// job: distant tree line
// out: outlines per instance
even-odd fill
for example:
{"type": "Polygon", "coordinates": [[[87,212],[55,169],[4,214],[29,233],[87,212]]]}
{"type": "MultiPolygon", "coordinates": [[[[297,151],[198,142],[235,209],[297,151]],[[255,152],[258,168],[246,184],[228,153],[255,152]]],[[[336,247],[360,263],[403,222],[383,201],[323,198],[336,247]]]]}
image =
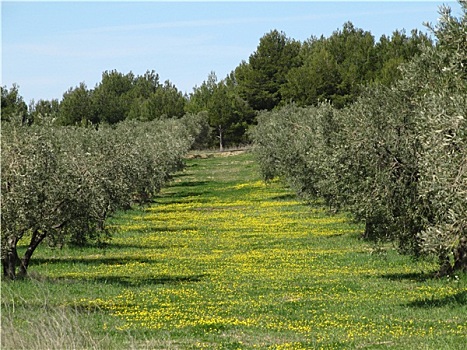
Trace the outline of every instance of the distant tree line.
{"type": "Polygon", "coordinates": [[[9,89],[2,87],[2,120],[7,120],[13,114],[21,114],[25,122],[36,123],[46,118],[53,119],[56,125],[98,125],[103,123],[112,125],[125,120],[149,121],[170,118],[180,118],[187,113],[194,114],[202,113],[210,128],[203,145],[211,147],[249,143],[246,130],[256,122],[256,116],[259,111],[278,109],[292,102],[299,106],[314,106],[326,100],[337,108],[343,108],[357,100],[366,86],[375,83],[389,86],[401,77],[399,66],[420,54],[422,46],[432,46],[432,40],[426,35],[414,29],[409,35],[403,31],[396,31],[390,36],[382,36],[377,42],[370,32],[355,27],[349,22],[328,37],[312,37],[302,43],[287,37],[285,33],[273,30],[260,39],[256,51],[251,54],[247,61],[243,61],[227,76],[219,82],[215,72],[211,72],[206,80],[189,94],[183,94],[168,80],[161,84],[158,73],[149,70],[142,75],[136,75],[131,72],[124,74],[114,70],[103,72],[101,81],[91,90],[83,82],[65,92],[61,100],[47,100],[31,101],[29,108],[22,99],[16,85],[9,89]]]}
{"type": "MultiPolygon", "coordinates": [[[[449,274],[456,270],[467,270],[467,24],[467,2],[461,1],[463,17],[455,18],[448,7],[441,7],[439,24],[431,28],[437,40],[434,46],[429,42],[417,47],[418,54],[389,75],[384,72],[394,68],[389,59],[382,64],[383,70],[360,72],[372,76],[375,81],[355,94],[351,84],[342,82],[347,92],[312,106],[296,103],[260,113],[257,127],[251,131],[255,152],[265,178],[282,177],[304,198],[324,200],[331,210],[349,210],[356,219],[365,223],[364,238],[378,242],[394,242],[401,251],[418,257],[426,255],[437,257],[439,261],[439,275],[449,274]],[[354,103],[335,104],[331,101],[349,101],[355,99],[354,103]],[[388,78],[397,76],[396,80],[388,78]]],[[[353,72],[356,67],[346,72],[353,72]]]]}

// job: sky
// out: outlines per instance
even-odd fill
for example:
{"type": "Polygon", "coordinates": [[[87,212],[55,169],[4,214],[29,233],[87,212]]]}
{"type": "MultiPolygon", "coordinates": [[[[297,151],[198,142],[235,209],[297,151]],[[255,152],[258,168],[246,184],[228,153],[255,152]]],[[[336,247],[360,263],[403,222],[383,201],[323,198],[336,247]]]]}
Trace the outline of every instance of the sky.
{"type": "Polygon", "coordinates": [[[206,80],[211,71],[215,72],[219,80],[224,78],[255,51],[262,36],[274,29],[284,32],[288,37],[302,42],[313,36],[329,36],[349,20],[357,27],[371,32],[377,41],[383,35],[390,36],[394,30],[406,30],[408,34],[414,28],[427,32],[424,22],[436,23],[439,16],[438,11],[443,2],[451,7],[454,15],[460,16],[460,4],[452,1],[382,1],[378,2],[330,1],[271,2],[263,1],[212,1],[202,2],[186,1],[170,2],[154,1],[132,2],[88,1],[58,1],[52,2],[30,1],[2,1],[1,7],[2,53],[1,85],[10,88],[14,83],[18,85],[20,94],[26,103],[43,99],[61,99],[64,92],[84,82],[90,90],[100,83],[103,71],[115,70],[125,74],[131,71],[136,75],[142,75],[149,69],[159,74],[161,82],[168,80],[183,92],[189,93],[206,80]]]}

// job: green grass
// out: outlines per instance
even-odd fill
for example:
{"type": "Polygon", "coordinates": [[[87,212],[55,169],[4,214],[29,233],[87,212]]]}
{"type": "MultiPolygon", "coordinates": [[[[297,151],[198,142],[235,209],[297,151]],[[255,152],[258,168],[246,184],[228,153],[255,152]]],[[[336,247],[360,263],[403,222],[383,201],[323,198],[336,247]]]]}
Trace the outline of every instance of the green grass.
{"type": "Polygon", "coordinates": [[[280,182],[265,184],[260,181],[258,169],[251,155],[246,153],[223,157],[194,158],[189,160],[185,171],[176,175],[170,187],[164,190],[154,204],[144,210],[137,209],[119,214],[110,223],[118,231],[106,249],[93,248],[51,250],[43,246],[34,256],[30,270],[33,279],[2,284],[2,348],[167,349],[464,349],[467,330],[467,275],[438,279],[430,277],[436,266],[433,262],[418,261],[399,255],[390,247],[376,249],[360,239],[362,227],[348,220],[345,214],[329,216],[324,208],[304,205],[280,182]]]}

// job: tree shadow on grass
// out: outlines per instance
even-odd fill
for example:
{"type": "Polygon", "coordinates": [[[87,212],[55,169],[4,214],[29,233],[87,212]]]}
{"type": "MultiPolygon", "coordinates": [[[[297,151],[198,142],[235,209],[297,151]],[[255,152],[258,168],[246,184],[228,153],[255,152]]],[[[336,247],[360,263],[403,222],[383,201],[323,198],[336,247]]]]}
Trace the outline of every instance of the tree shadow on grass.
{"type": "Polygon", "coordinates": [[[182,181],[178,182],[174,182],[170,184],[170,187],[176,187],[174,188],[181,187],[203,187],[209,184],[213,184],[213,182],[211,181],[182,181]]]}
{"type": "Polygon", "coordinates": [[[209,193],[206,193],[206,195],[187,193],[189,194],[175,196],[168,201],[165,200],[163,201],[155,203],[160,206],[150,210],[151,212],[156,213],[163,213],[178,212],[181,210],[177,208],[169,209],[163,206],[167,205],[165,204],[173,205],[204,204],[212,201],[209,198],[213,196],[209,193]]]}
{"type": "Polygon", "coordinates": [[[285,194],[272,197],[271,200],[278,201],[282,201],[295,200],[297,199],[297,195],[294,193],[292,194],[285,194]]]}
{"type": "Polygon", "coordinates": [[[128,257],[125,256],[116,258],[117,257],[108,257],[104,256],[94,257],[85,257],[68,256],[64,257],[60,257],[38,258],[31,259],[30,266],[45,264],[62,264],[67,263],[75,265],[122,265],[128,263],[154,263],[154,260],[148,259],[136,259],[130,256],[128,257]]]}
{"type": "Polygon", "coordinates": [[[136,249],[150,249],[161,250],[181,247],[184,245],[168,244],[150,244],[152,245],[145,244],[123,243],[110,243],[103,247],[102,254],[104,254],[115,249],[119,249],[118,250],[122,249],[126,250],[127,249],[131,250],[136,249]]]}
{"type": "MultiPolygon", "coordinates": [[[[30,261],[29,266],[48,264],[60,264],[67,263],[72,264],[95,265],[99,265],[103,264],[108,265],[112,265],[123,264],[131,262],[146,263],[154,263],[156,260],[144,258],[136,258],[133,256],[125,256],[115,257],[115,252],[122,250],[139,250],[143,249],[148,250],[166,250],[174,248],[182,248],[185,246],[181,244],[152,244],[118,243],[111,242],[106,244],[97,251],[90,252],[86,250],[87,247],[82,248],[83,255],[79,256],[74,255],[45,257],[33,257],[30,261]],[[112,254],[112,256],[105,256],[108,254],[112,254]]],[[[159,231],[171,231],[170,229],[164,230],[159,231]]],[[[190,230],[192,228],[186,228],[186,230],[190,230]]],[[[91,246],[89,248],[95,248],[95,246],[91,246]]],[[[81,248],[75,248],[78,250],[81,248]]]]}
{"type": "Polygon", "coordinates": [[[208,274],[178,275],[172,275],[164,274],[151,276],[121,275],[86,277],[54,276],[54,277],[42,275],[34,272],[28,274],[24,280],[28,279],[32,281],[54,283],[64,283],[68,284],[88,282],[94,282],[105,285],[115,285],[123,287],[145,286],[156,285],[174,285],[188,283],[195,283],[200,282],[209,276],[208,274]]]}
{"type": "MultiPolygon", "coordinates": [[[[172,193],[165,193],[161,195],[156,199],[155,204],[160,203],[156,200],[159,199],[165,199],[162,203],[163,204],[167,203],[167,199],[171,200],[172,199],[178,199],[182,198],[191,197],[186,201],[194,201],[198,199],[198,197],[202,197],[203,195],[209,193],[205,191],[190,191],[186,190],[188,191],[184,191],[172,193]]],[[[172,203],[172,201],[169,202],[172,203]]]]}
{"type": "Polygon", "coordinates": [[[400,281],[407,280],[419,282],[424,282],[428,280],[432,279],[435,277],[435,273],[428,273],[422,272],[416,273],[418,272],[415,272],[411,273],[390,273],[381,275],[382,278],[388,279],[394,281],[400,281]]]}
{"type": "MultiPolygon", "coordinates": [[[[199,190],[199,191],[187,189],[179,192],[171,193],[165,193],[154,200],[154,204],[162,206],[166,204],[170,204],[174,205],[179,204],[204,203],[210,200],[210,198],[215,197],[216,193],[212,191],[208,190],[199,190]]],[[[165,211],[165,209],[163,208],[156,207],[156,212],[161,211],[165,211]]]]}
{"type": "Polygon", "coordinates": [[[412,307],[425,308],[429,308],[450,306],[454,307],[463,306],[467,305],[467,290],[463,290],[455,294],[439,298],[425,298],[418,300],[412,301],[406,305],[412,307]]]}
{"type": "Polygon", "coordinates": [[[158,275],[151,277],[120,276],[113,276],[97,277],[90,280],[103,284],[116,285],[123,287],[148,286],[153,285],[174,285],[186,283],[194,283],[202,281],[207,275],[205,274],[200,274],[196,275],[158,275]]]}

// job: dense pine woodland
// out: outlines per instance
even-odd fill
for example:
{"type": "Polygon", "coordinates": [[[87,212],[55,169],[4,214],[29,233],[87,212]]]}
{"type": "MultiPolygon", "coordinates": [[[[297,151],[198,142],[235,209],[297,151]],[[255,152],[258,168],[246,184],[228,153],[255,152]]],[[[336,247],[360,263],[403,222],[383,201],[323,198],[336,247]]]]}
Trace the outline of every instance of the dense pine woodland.
{"type": "Polygon", "coordinates": [[[188,150],[251,144],[265,179],[284,178],[304,199],[324,201],[332,211],[347,211],[366,224],[364,238],[378,242],[394,242],[402,252],[418,257],[429,255],[439,258],[439,275],[467,268],[467,1],[460,0],[462,15],[457,19],[447,6],[440,8],[440,19],[436,26],[429,26],[432,37],[417,31],[397,31],[378,40],[369,32],[348,23],[328,37],[311,37],[303,43],[287,37],[285,33],[273,30],[263,36],[254,52],[221,81],[213,72],[187,96],[169,81],[160,82],[158,73],[150,70],[141,75],[111,71],[103,72],[101,81],[92,89],[81,83],[65,92],[61,100],[23,101],[18,86],[1,88],[2,130],[1,194],[2,260],[4,275],[11,279],[26,275],[29,262],[36,247],[43,241],[50,245],[104,243],[112,234],[105,224],[107,218],[117,211],[150,201],[174,172],[183,166],[183,158],[188,150]],[[16,245],[24,237],[28,237],[30,244],[24,256],[18,256],[16,245]]]}

